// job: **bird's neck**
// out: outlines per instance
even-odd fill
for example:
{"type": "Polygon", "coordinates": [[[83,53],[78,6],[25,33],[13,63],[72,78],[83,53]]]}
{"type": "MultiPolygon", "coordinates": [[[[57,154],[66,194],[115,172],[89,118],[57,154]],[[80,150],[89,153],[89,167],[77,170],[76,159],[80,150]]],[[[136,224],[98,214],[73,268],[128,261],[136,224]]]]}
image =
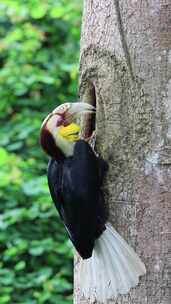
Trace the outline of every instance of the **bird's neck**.
{"type": "Polygon", "coordinates": [[[58,134],[55,137],[56,146],[59,148],[66,158],[67,157],[72,156],[73,154],[75,142],[72,142],[67,140],[58,134]]]}

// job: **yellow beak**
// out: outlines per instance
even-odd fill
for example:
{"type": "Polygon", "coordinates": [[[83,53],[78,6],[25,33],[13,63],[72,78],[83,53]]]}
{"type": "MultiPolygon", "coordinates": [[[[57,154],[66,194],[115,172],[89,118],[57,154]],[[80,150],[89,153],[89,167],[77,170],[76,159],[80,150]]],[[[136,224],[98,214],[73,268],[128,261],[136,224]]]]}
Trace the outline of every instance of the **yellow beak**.
{"type": "Polygon", "coordinates": [[[80,139],[79,134],[80,130],[80,126],[74,123],[72,123],[67,126],[61,126],[59,129],[58,134],[67,140],[70,141],[75,142],[73,141],[78,141],[80,139]]]}

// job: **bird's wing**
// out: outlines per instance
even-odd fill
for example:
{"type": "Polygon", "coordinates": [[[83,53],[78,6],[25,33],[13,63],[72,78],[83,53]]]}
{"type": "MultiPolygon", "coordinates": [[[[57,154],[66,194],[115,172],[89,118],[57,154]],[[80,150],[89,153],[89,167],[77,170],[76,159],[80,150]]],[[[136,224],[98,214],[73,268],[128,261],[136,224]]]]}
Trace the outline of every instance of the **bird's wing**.
{"type": "Polygon", "coordinates": [[[62,192],[63,192],[62,188],[63,178],[63,163],[58,163],[56,160],[52,159],[49,161],[48,168],[48,183],[51,196],[61,218],[64,223],[66,229],[68,233],[71,240],[73,241],[73,238],[72,233],[68,228],[66,224],[68,218],[69,221],[69,214],[70,213],[66,212],[65,203],[63,199],[62,192]]]}
{"type": "Polygon", "coordinates": [[[67,228],[72,236],[72,240],[76,248],[81,255],[87,257],[91,256],[94,245],[94,241],[96,237],[96,233],[98,228],[97,213],[99,190],[99,185],[98,162],[96,157],[94,153],[90,147],[85,141],[79,141],[75,144],[73,157],[65,160],[63,165],[62,186],[63,210],[64,221],[67,228]]]}
{"type": "Polygon", "coordinates": [[[47,173],[48,181],[49,188],[51,196],[53,200],[61,218],[63,219],[61,206],[62,206],[61,188],[62,182],[63,163],[58,163],[56,160],[52,159],[49,161],[47,173]]]}
{"type": "Polygon", "coordinates": [[[53,160],[49,167],[48,174],[49,185],[51,194],[56,206],[64,222],[70,237],[77,250],[83,258],[87,258],[91,256],[94,245],[94,241],[101,227],[99,227],[98,212],[98,203],[100,182],[99,177],[99,163],[97,158],[89,145],[84,141],[79,140],[75,145],[74,150],[74,154],[72,158],[66,158],[63,162],[62,166],[53,160]]]}

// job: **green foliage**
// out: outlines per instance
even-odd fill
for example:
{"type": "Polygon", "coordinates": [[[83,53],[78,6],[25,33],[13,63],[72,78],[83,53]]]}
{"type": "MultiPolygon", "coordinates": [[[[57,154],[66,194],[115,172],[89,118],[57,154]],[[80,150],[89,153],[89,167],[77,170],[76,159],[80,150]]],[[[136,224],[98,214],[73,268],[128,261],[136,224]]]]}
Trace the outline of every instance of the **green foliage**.
{"type": "Polygon", "coordinates": [[[81,8],[79,0],[5,0],[0,2],[0,119],[1,123],[0,134],[0,216],[0,242],[1,250],[0,273],[0,304],[11,303],[30,304],[45,303],[72,304],[72,252],[71,247],[50,197],[47,185],[46,170],[48,159],[41,150],[39,143],[39,131],[41,123],[46,114],[59,104],[76,98],[77,75],[78,67],[79,36],[81,8]]]}

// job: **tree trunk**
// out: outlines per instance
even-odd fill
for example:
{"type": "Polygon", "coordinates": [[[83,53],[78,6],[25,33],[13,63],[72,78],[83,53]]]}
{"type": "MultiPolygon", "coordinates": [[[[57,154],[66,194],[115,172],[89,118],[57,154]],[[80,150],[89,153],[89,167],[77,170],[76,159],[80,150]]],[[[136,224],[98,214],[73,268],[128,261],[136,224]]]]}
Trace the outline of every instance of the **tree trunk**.
{"type": "MultiPolygon", "coordinates": [[[[171,200],[171,52],[169,48],[171,41],[171,0],[84,0],[84,6],[81,45],[80,72],[80,99],[96,104],[96,150],[108,163],[110,168],[104,183],[105,200],[109,205],[110,220],[116,229],[136,251],[145,263],[147,270],[147,275],[141,278],[138,286],[130,291],[129,295],[121,296],[116,300],[111,301],[108,303],[129,304],[167,304],[171,303],[169,296],[169,252],[170,246],[169,235],[169,204],[171,200]]],[[[75,304],[81,304],[90,303],[86,300],[81,298],[79,287],[79,258],[75,260],[75,304]]]]}

